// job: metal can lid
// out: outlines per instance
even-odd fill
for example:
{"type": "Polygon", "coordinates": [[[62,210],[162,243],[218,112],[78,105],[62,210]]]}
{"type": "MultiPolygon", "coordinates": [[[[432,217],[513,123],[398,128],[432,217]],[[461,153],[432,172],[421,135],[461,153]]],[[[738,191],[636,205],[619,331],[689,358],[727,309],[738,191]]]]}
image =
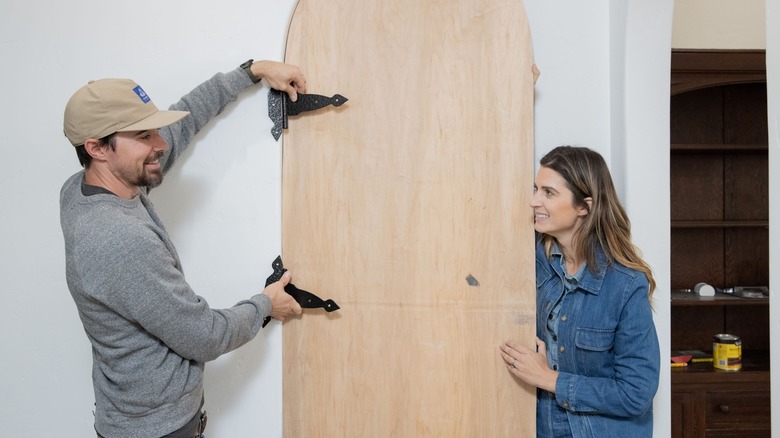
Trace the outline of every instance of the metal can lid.
{"type": "Polygon", "coordinates": [[[713,337],[713,341],[720,343],[736,343],[740,341],[740,337],[735,335],[729,334],[718,334],[714,336],[713,337]]]}

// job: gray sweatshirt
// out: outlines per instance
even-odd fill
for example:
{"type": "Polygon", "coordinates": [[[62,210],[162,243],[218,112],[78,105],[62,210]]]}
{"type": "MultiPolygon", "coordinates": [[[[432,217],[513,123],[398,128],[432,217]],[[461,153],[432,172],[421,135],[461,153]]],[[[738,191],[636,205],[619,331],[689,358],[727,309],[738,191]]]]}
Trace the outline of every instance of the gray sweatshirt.
{"type": "MultiPolygon", "coordinates": [[[[85,196],[82,190],[85,173],[81,171],[69,178],[61,189],[61,222],[65,243],[67,282],[86,333],[93,347],[93,383],[96,400],[95,427],[100,434],[109,438],[159,437],[179,429],[197,413],[203,399],[203,375],[205,363],[246,343],[257,334],[265,317],[270,315],[272,304],[267,296],[259,294],[228,309],[211,309],[206,301],[195,294],[186,281],[177,252],[145,189],[130,201],[106,192],[85,196]]],[[[181,99],[170,109],[190,111],[190,115],[173,125],[158,130],[170,147],[161,164],[166,172],[186,148],[192,137],[252,83],[245,71],[239,68],[226,74],[217,74],[181,99]]]]}

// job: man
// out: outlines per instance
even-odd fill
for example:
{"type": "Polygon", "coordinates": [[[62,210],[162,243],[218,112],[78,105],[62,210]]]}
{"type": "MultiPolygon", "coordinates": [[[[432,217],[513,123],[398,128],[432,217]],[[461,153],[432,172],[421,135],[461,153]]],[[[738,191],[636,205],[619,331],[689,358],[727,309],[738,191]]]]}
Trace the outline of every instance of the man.
{"type": "Polygon", "coordinates": [[[264,78],[271,87],[287,92],[294,101],[298,92],[305,92],[305,81],[298,67],[281,63],[250,60],[228,73],[219,73],[190,92],[167,111],[160,111],[137,83],[126,79],[105,79],[91,82],[71,96],[64,113],[64,130],[84,169],[68,179],[61,189],[61,223],[65,241],[67,282],[93,350],[93,382],[96,400],[95,427],[99,437],[200,437],[205,427],[203,381],[204,363],[241,346],[256,336],[267,315],[281,321],[291,314],[301,314],[301,307],[283,288],[290,280],[289,273],[260,293],[227,309],[211,309],[203,298],[197,296],[186,282],[175,247],[148,197],[149,190],[161,184],[164,174],[186,148],[192,137],[244,90],[264,78]]]}

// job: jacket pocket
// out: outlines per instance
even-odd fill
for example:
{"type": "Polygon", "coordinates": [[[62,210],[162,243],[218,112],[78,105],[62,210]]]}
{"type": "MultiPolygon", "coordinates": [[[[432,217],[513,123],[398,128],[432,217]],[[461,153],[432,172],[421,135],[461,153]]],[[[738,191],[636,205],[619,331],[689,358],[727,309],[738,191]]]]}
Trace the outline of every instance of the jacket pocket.
{"type": "Polygon", "coordinates": [[[590,351],[599,352],[608,351],[612,349],[614,343],[615,333],[615,329],[605,329],[579,328],[576,333],[575,344],[577,348],[590,351]]]}

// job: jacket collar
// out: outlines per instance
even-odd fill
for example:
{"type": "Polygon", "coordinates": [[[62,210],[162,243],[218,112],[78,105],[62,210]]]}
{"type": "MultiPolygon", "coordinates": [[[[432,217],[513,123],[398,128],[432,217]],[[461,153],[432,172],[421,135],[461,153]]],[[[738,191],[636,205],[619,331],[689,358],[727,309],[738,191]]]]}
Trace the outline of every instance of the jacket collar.
{"type": "MultiPolygon", "coordinates": [[[[601,247],[597,247],[596,254],[597,264],[595,273],[586,267],[580,280],[577,288],[595,295],[599,295],[609,263],[601,247]]],[[[551,259],[548,261],[555,272],[560,277],[561,281],[565,281],[565,273],[561,265],[560,260],[562,254],[556,242],[551,249],[551,259]]]]}

